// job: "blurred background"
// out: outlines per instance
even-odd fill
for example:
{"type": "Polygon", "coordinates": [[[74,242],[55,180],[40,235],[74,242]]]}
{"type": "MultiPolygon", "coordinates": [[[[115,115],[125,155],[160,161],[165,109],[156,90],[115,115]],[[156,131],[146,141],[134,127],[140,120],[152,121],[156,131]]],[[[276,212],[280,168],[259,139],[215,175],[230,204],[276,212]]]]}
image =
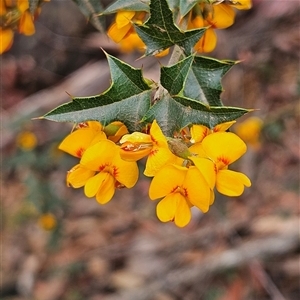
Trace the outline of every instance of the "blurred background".
{"type": "MultiPolygon", "coordinates": [[[[204,215],[195,210],[191,223],[182,230],[173,224],[161,224],[155,216],[156,201],[148,200],[149,179],[142,175],[134,189],[118,191],[112,201],[102,206],[84,196],[82,189],[76,190],[65,185],[66,172],[77,162],[57,149],[58,144],[71,130],[73,124],[60,124],[44,120],[31,120],[70,100],[70,95],[85,96],[101,93],[111,84],[108,66],[101,48],[136,67],[142,67],[145,77],[158,80],[159,63],[166,63],[167,59],[150,58],[137,60],[139,53],[124,54],[119,52],[118,47],[90,24],[71,0],[52,0],[43,6],[41,14],[35,23],[36,33],[31,36],[15,35],[13,47],[1,57],[1,300],[113,300],[201,300],[285,300],[300,299],[299,188],[299,173],[300,79],[299,75],[300,37],[300,6],[298,1],[272,1],[256,0],[251,10],[238,12],[235,24],[228,29],[218,31],[218,48],[207,56],[241,61],[224,77],[222,98],[225,105],[255,108],[254,112],[240,119],[233,130],[245,140],[248,146],[248,153],[231,168],[245,172],[252,179],[252,186],[239,198],[230,198],[219,195],[208,213],[204,215]]],[[[112,21],[108,17],[106,27],[112,21]]]]}

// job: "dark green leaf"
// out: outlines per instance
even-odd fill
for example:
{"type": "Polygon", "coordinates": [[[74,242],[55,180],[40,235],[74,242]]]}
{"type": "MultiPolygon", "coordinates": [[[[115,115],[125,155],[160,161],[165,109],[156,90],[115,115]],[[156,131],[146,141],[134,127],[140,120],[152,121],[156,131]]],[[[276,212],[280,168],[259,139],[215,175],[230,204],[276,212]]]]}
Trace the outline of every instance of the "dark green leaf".
{"type": "Polygon", "coordinates": [[[77,123],[92,120],[96,120],[100,122],[104,125],[116,120],[122,121],[126,125],[130,131],[142,130],[141,120],[150,107],[151,95],[151,89],[143,79],[141,69],[136,69],[112,56],[107,54],[107,57],[111,73],[112,83],[108,90],[99,95],[88,97],[74,97],[71,102],[62,105],[56,108],[45,115],[42,118],[60,122],[72,122],[77,123]]]}
{"type": "Polygon", "coordinates": [[[233,107],[227,107],[223,106],[219,107],[210,107],[192,99],[181,97],[172,97],[167,94],[154,105],[150,109],[145,116],[144,121],[151,122],[156,119],[163,132],[167,136],[172,137],[174,133],[179,131],[185,127],[192,124],[201,124],[211,128],[221,123],[234,120],[249,112],[249,110],[233,107]]]}
{"type": "Polygon", "coordinates": [[[145,55],[154,55],[176,44],[181,47],[184,51],[186,55],[192,54],[193,47],[205,32],[205,28],[191,30],[184,32],[179,29],[174,23],[172,11],[169,9],[168,4],[166,0],[152,0],[150,3],[150,17],[146,23],[142,25],[135,25],[136,31],[147,47],[145,55]]]}
{"type": "Polygon", "coordinates": [[[71,0],[76,3],[81,11],[87,18],[95,28],[101,32],[104,32],[103,20],[101,16],[101,12],[103,11],[103,7],[100,0],[71,0]]]}
{"type": "Polygon", "coordinates": [[[105,10],[103,13],[104,14],[108,14],[115,13],[118,11],[122,10],[141,11],[149,11],[149,0],[142,1],[140,0],[117,0],[111,5],[107,8],[105,10]]]}
{"type": "Polygon", "coordinates": [[[194,57],[193,55],[192,55],[188,57],[171,66],[161,68],[161,74],[160,81],[162,85],[165,89],[167,89],[171,96],[172,95],[177,95],[183,90],[186,79],[191,67],[194,57]]]}
{"type": "Polygon", "coordinates": [[[186,83],[184,87],[183,95],[188,98],[194,99],[211,106],[221,106],[223,105],[220,99],[220,95],[223,90],[221,84],[221,80],[224,75],[235,63],[234,61],[221,61],[216,59],[204,57],[194,57],[194,61],[187,77],[186,83]]]}

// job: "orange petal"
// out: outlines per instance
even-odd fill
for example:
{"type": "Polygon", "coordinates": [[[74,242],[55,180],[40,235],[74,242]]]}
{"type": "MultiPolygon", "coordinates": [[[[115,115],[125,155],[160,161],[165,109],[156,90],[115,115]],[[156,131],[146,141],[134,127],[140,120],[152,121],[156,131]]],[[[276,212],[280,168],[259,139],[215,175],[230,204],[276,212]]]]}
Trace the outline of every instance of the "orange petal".
{"type": "Polygon", "coordinates": [[[213,5],[213,12],[212,16],[211,13],[208,18],[206,20],[209,24],[213,26],[213,28],[222,29],[230,27],[234,22],[235,16],[235,12],[233,8],[230,5],[226,4],[220,4],[216,5],[213,5]]]}
{"type": "Polygon", "coordinates": [[[13,30],[9,28],[7,29],[1,29],[0,27],[0,55],[4,52],[8,51],[11,47],[13,43],[13,39],[14,35],[13,30]]]}
{"type": "Polygon", "coordinates": [[[113,23],[109,28],[107,33],[110,38],[115,42],[117,43],[121,42],[130,30],[132,27],[133,26],[129,23],[125,26],[119,29],[116,23],[113,23]]]}
{"type": "Polygon", "coordinates": [[[129,24],[131,25],[130,23],[132,18],[134,17],[135,13],[134,11],[118,11],[116,15],[116,22],[118,29],[120,29],[129,24]]]}
{"type": "Polygon", "coordinates": [[[190,130],[191,134],[191,143],[194,143],[201,142],[204,138],[206,136],[210,133],[210,129],[207,127],[203,125],[193,125],[190,130]]]}
{"type": "Polygon", "coordinates": [[[25,35],[32,35],[35,33],[35,29],[33,21],[33,17],[30,13],[29,11],[25,11],[22,15],[22,16],[19,22],[19,33],[21,33],[25,35]]]}
{"type": "Polygon", "coordinates": [[[198,52],[210,52],[214,50],[216,46],[217,42],[217,36],[213,29],[214,28],[208,28],[198,42],[195,44],[194,49],[198,52]]]}

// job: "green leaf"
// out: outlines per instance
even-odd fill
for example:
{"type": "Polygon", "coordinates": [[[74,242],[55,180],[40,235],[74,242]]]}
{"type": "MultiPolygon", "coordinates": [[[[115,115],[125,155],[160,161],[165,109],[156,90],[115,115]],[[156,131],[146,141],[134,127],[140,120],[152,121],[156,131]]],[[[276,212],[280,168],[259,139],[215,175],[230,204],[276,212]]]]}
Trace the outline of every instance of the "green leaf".
{"type": "Polygon", "coordinates": [[[205,104],[212,106],[221,106],[223,105],[220,99],[220,95],[223,90],[221,83],[221,80],[225,73],[237,62],[225,60],[222,61],[212,58],[203,57],[199,56],[195,56],[193,64],[187,77],[186,83],[184,87],[183,94],[185,97],[197,100],[205,104]]]}
{"type": "Polygon", "coordinates": [[[183,18],[198,2],[199,4],[199,0],[181,0],[180,3],[180,13],[183,18]]]}
{"type": "Polygon", "coordinates": [[[149,12],[149,0],[148,1],[134,0],[118,0],[115,2],[107,8],[105,10],[103,13],[104,14],[111,14],[121,10],[140,11],[145,11],[149,12]]]}
{"type": "Polygon", "coordinates": [[[104,126],[115,120],[123,122],[127,127],[129,131],[140,131],[143,127],[141,121],[146,112],[149,110],[151,98],[151,90],[143,78],[141,69],[136,69],[116,58],[106,53],[111,73],[111,78],[112,82],[110,87],[106,91],[99,95],[88,97],[74,97],[71,102],[62,105],[49,112],[42,117],[49,120],[60,122],[72,122],[76,123],[93,120],[100,121],[104,126]]]}
{"type": "Polygon", "coordinates": [[[156,119],[163,132],[166,136],[173,137],[174,133],[179,131],[185,127],[194,124],[201,124],[207,126],[208,128],[212,128],[218,124],[225,122],[234,120],[249,112],[250,110],[240,108],[223,106],[219,107],[210,107],[192,99],[176,96],[171,97],[169,94],[166,94],[152,106],[145,116],[144,121],[147,122],[151,122],[156,119]]]}
{"type": "Polygon", "coordinates": [[[194,46],[204,33],[206,29],[204,28],[186,31],[186,32],[181,31],[174,23],[172,11],[169,8],[168,4],[166,0],[152,0],[150,3],[150,17],[144,25],[138,25],[134,24],[136,31],[147,47],[145,55],[154,55],[176,44],[181,47],[184,51],[186,55],[191,54],[194,46]]]}
{"type": "Polygon", "coordinates": [[[193,55],[192,55],[188,57],[171,66],[161,68],[161,74],[160,81],[163,87],[168,90],[168,92],[172,95],[177,95],[183,90],[186,79],[191,67],[194,57],[193,55]]]}
{"type": "Polygon", "coordinates": [[[101,12],[103,11],[103,7],[100,0],[71,0],[76,3],[81,11],[87,18],[95,28],[101,32],[105,32],[104,26],[103,25],[103,20],[101,16],[101,12]]]}

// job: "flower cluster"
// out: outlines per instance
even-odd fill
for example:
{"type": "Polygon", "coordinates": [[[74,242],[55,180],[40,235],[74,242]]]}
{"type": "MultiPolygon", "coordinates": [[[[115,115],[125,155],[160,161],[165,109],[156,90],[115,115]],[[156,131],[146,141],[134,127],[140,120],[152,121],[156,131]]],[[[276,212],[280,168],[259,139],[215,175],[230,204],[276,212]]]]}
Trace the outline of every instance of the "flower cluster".
{"type": "Polygon", "coordinates": [[[227,196],[238,196],[242,194],[245,186],[249,187],[251,183],[248,177],[242,173],[227,169],[229,165],[241,157],[246,151],[246,145],[236,134],[226,131],[234,122],[229,122],[218,125],[213,130],[201,125],[194,125],[183,130],[174,137],[165,137],[155,119],[150,128],[149,132],[145,133],[139,132],[128,133],[126,128],[121,122],[114,122],[104,127],[99,123],[94,121],[79,124],[78,128],[65,138],[58,148],[80,159],[79,163],[70,170],[67,175],[67,184],[77,188],[84,187],[84,192],[87,197],[95,197],[99,203],[104,204],[111,200],[117,188],[125,187],[130,188],[134,186],[138,179],[138,169],[136,161],[147,156],[144,176],[153,177],[149,190],[149,196],[151,200],[161,199],[157,206],[157,216],[163,222],[173,221],[178,227],[185,227],[191,221],[191,208],[196,207],[206,213],[215,200],[214,189],[227,196]]]}
{"type": "Polygon", "coordinates": [[[37,7],[35,10],[34,15],[31,14],[29,7],[29,0],[1,0],[0,3],[0,54],[9,50],[13,43],[14,31],[17,31],[22,34],[27,35],[32,35],[35,33],[34,20],[36,16],[40,13],[40,6],[41,2],[45,1],[49,2],[51,0],[40,0],[36,1],[37,7]]]}
{"type": "MultiPolygon", "coordinates": [[[[252,4],[252,0],[231,1],[209,1],[199,1],[187,15],[187,22],[182,21],[186,18],[181,18],[181,19],[178,25],[188,30],[206,27],[207,29],[204,34],[194,46],[195,51],[200,53],[213,51],[215,49],[217,42],[217,36],[214,30],[217,29],[224,29],[230,27],[234,22],[236,13],[234,8],[241,10],[251,9],[252,4]]],[[[120,50],[124,52],[129,52],[135,50],[135,49],[143,52],[146,46],[135,31],[133,23],[140,25],[146,21],[147,17],[147,13],[142,11],[140,12],[122,10],[117,12],[115,20],[109,28],[108,31],[108,36],[115,42],[120,44],[120,50]]],[[[163,56],[168,54],[169,49],[166,49],[155,56],[163,56]]]]}

